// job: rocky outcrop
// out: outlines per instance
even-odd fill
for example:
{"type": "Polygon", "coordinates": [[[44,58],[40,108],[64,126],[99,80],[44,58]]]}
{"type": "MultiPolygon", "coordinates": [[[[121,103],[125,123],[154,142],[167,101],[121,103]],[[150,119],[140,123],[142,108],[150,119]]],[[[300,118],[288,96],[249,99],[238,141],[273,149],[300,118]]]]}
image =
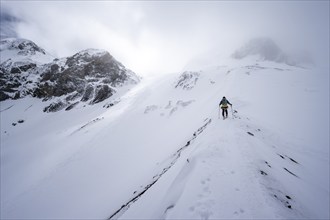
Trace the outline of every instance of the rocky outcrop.
{"type": "Polygon", "coordinates": [[[191,90],[196,84],[199,78],[200,74],[200,72],[188,71],[184,71],[180,76],[178,81],[175,86],[175,88],[181,88],[185,90],[191,90]]]}
{"type": "MultiPolygon", "coordinates": [[[[80,102],[84,102],[88,104],[95,104],[104,101],[116,93],[118,89],[127,84],[135,84],[139,82],[139,77],[133,72],[126,68],[112,57],[106,50],[87,49],[69,57],[59,59],[55,59],[50,62],[42,63],[28,59],[23,59],[23,61],[14,61],[10,58],[0,64],[0,101],[8,99],[16,99],[29,95],[46,100],[50,100],[56,97],[56,101],[52,103],[43,110],[46,112],[52,112],[61,110],[67,106],[66,110],[70,110],[80,102]]],[[[21,50],[26,56],[25,58],[37,53],[47,54],[44,50],[39,48],[33,43],[27,42],[15,43],[12,42],[4,48],[8,49],[21,50]]]]}
{"type": "Polygon", "coordinates": [[[25,96],[31,94],[32,84],[37,81],[37,77],[34,73],[36,69],[45,63],[53,60],[53,57],[44,50],[31,41],[23,39],[11,38],[7,38],[5,39],[1,39],[0,44],[0,52],[1,56],[0,69],[0,101],[8,99],[17,99],[25,96]]]}

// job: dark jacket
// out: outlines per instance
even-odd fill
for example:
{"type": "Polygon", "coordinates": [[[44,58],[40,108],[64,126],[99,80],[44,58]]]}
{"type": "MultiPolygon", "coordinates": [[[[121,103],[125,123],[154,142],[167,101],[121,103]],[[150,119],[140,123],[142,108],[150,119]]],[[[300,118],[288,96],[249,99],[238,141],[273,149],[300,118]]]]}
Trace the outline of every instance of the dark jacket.
{"type": "Polygon", "coordinates": [[[226,98],[222,98],[221,103],[220,101],[219,106],[223,109],[224,108],[228,108],[228,104],[231,105],[232,105],[226,98]]]}

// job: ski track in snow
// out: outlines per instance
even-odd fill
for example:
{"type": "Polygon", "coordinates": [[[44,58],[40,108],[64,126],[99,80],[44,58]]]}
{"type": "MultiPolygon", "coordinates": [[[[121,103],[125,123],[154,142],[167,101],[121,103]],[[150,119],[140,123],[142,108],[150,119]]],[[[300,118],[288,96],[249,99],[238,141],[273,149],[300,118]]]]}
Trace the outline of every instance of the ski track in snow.
{"type": "Polygon", "coordinates": [[[8,110],[14,106],[15,105],[12,105],[8,107],[0,111],[0,112],[4,112],[4,111],[8,110]]]}
{"type": "Polygon", "coordinates": [[[97,118],[85,124],[71,133],[70,136],[73,135],[78,132],[84,129],[89,126],[98,122],[99,122],[99,121],[104,119],[104,117],[100,117],[102,118],[97,118]]]}
{"type": "Polygon", "coordinates": [[[169,170],[177,161],[180,157],[182,152],[188,147],[189,147],[194,140],[198,137],[198,135],[202,133],[211,122],[213,120],[209,119],[205,119],[206,123],[195,132],[194,131],[193,137],[190,138],[184,146],[177,150],[177,152],[173,154],[170,160],[170,164],[163,168],[161,173],[157,174],[152,178],[152,182],[145,186],[143,190],[140,192],[135,191],[134,194],[138,194],[123,205],[108,218],[109,219],[116,219],[120,217],[125,211],[129,209],[130,205],[135,202],[145,193],[169,170]]]}

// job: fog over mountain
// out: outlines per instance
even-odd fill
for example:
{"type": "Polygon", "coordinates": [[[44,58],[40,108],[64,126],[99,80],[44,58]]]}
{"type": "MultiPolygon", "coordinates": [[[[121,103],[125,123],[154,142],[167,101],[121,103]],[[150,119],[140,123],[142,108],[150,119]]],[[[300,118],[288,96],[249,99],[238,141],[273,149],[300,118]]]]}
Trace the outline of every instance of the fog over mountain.
{"type": "Polygon", "coordinates": [[[0,219],[254,219],[330,219],[329,95],[329,1],[110,1],[1,1],[0,73],[0,219]]]}
{"type": "Polygon", "coordinates": [[[243,46],[232,54],[232,57],[236,59],[240,59],[244,58],[248,56],[255,56],[261,60],[273,61],[281,63],[285,63],[291,65],[309,65],[313,63],[313,60],[307,52],[303,55],[299,55],[289,54],[282,50],[272,39],[268,38],[254,38],[249,41],[243,46]]]}
{"type": "Polygon", "coordinates": [[[1,10],[0,19],[0,37],[2,38],[13,37],[17,37],[16,26],[19,21],[17,18],[4,11],[1,10]]]}
{"type": "Polygon", "coordinates": [[[329,1],[299,1],[279,2],[275,1],[239,2],[228,2],[216,1],[204,2],[196,1],[170,2],[136,1],[132,2],[104,1],[63,2],[59,1],[25,1],[19,2],[1,1],[1,14],[8,20],[13,16],[17,18],[19,22],[9,22],[20,38],[30,39],[57,57],[65,57],[87,48],[105,49],[131,69],[142,75],[164,73],[181,71],[187,64],[197,57],[205,57],[204,53],[213,56],[217,53],[223,57],[228,57],[239,47],[254,38],[267,37],[271,39],[287,54],[295,54],[302,60],[311,57],[316,65],[327,67],[329,58],[329,1]]]}

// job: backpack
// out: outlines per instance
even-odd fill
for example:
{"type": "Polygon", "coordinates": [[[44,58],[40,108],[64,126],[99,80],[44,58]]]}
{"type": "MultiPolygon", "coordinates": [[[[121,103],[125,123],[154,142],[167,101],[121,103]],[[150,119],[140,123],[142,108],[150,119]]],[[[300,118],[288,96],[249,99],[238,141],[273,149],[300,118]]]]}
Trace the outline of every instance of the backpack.
{"type": "Polygon", "coordinates": [[[228,108],[228,100],[226,99],[222,99],[220,103],[222,109],[227,108],[228,108]]]}

